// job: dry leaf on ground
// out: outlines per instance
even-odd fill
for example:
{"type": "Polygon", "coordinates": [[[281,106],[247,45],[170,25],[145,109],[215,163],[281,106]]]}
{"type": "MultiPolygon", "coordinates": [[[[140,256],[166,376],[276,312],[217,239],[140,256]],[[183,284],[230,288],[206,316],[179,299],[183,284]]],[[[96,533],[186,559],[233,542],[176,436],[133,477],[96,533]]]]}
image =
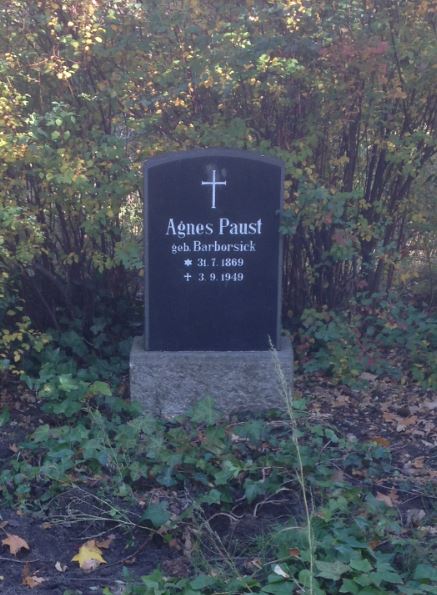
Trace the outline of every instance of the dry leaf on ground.
{"type": "Polygon", "coordinates": [[[114,534],[110,534],[105,540],[100,540],[95,542],[97,547],[100,548],[108,549],[115,538],[115,536],[114,534]]]}
{"type": "Polygon", "coordinates": [[[389,494],[384,494],[380,492],[377,492],[376,499],[377,500],[383,502],[388,506],[391,507],[395,507],[395,506],[397,502],[397,495],[395,491],[391,490],[389,494]]]}
{"type": "Polygon", "coordinates": [[[300,552],[299,548],[293,547],[295,548],[290,548],[288,551],[289,555],[294,558],[299,558],[300,556],[300,552]]]}
{"type": "Polygon", "coordinates": [[[10,553],[15,556],[18,552],[24,549],[30,550],[30,548],[26,541],[20,537],[16,535],[7,533],[7,537],[2,540],[2,544],[10,548],[10,553]]]}
{"type": "Polygon", "coordinates": [[[279,564],[276,564],[273,568],[273,572],[279,576],[283,577],[284,578],[289,578],[290,576],[289,574],[285,572],[279,564]]]}
{"type": "Polygon", "coordinates": [[[88,541],[80,547],[79,552],[72,559],[72,561],[76,561],[82,569],[89,572],[95,570],[100,564],[107,563],[102,556],[102,552],[98,546],[97,547],[96,542],[94,539],[88,541]]]}
{"type": "Polygon", "coordinates": [[[390,442],[389,440],[385,438],[380,436],[375,436],[377,437],[372,437],[371,440],[376,443],[380,446],[387,448],[390,446],[390,442]]]}
{"type": "Polygon", "coordinates": [[[421,522],[426,516],[425,510],[421,509],[417,509],[413,508],[414,509],[408,509],[406,515],[406,525],[409,527],[418,527],[421,523],[421,522]]]}
{"type": "Polygon", "coordinates": [[[39,577],[36,575],[25,576],[22,582],[22,584],[32,589],[35,588],[39,587],[46,579],[42,577],[39,577]]]}
{"type": "Polygon", "coordinates": [[[37,574],[31,574],[30,566],[27,561],[24,565],[22,575],[22,584],[32,589],[40,586],[46,579],[42,577],[37,576],[37,574]]]}

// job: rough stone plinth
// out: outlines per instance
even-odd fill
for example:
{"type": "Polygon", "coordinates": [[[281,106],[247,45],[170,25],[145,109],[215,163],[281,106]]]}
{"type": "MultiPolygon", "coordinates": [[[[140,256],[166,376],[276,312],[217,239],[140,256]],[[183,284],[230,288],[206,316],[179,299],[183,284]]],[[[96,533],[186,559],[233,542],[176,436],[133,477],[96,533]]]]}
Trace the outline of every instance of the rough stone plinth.
{"type": "Polygon", "coordinates": [[[270,351],[144,351],[144,337],[135,337],[130,356],[130,391],[131,399],[139,402],[143,405],[146,412],[165,417],[172,417],[186,412],[194,403],[203,398],[212,397],[218,409],[227,414],[238,410],[253,411],[274,408],[285,408],[284,392],[281,388],[275,357],[279,363],[287,383],[291,387],[293,376],[293,353],[290,339],[285,338],[281,339],[281,350],[276,351],[276,356],[270,351]]]}

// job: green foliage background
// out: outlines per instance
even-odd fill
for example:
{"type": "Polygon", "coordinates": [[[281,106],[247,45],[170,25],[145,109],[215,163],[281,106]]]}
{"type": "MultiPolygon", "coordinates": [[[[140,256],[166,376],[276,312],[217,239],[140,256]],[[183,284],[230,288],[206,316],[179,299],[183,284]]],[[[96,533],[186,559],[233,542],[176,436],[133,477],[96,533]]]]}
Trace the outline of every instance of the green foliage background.
{"type": "Polygon", "coordinates": [[[100,301],[133,300],[141,282],[141,162],[160,152],[215,146],[237,147],[276,155],[286,162],[286,202],[282,230],[285,236],[284,317],[294,317],[307,308],[340,306],[360,290],[374,292],[389,286],[433,208],[429,193],[435,169],[435,118],[436,10],[432,0],[337,0],[248,0],[244,2],[181,0],[11,0],[0,7],[0,317],[3,328],[3,355],[18,361],[38,338],[32,329],[61,328],[63,315],[72,318],[81,312],[84,333],[88,333],[100,301]]]}

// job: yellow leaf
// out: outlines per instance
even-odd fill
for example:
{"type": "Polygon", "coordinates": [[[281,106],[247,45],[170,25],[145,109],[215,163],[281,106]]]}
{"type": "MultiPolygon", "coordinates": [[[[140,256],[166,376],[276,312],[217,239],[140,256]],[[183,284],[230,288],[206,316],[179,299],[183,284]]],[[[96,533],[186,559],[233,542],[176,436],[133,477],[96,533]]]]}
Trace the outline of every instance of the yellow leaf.
{"type": "Polygon", "coordinates": [[[30,548],[26,541],[20,537],[16,535],[7,533],[7,538],[2,540],[2,544],[8,546],[11,554],[15,556],[21,549],[25,549],[29,550],[30,548]]]}
{"type": "Polygon", "coordinates": [[[94,570],[101,564],[106,562],[102,556],[102,552],[96,544],[94,539],[88,541],[80,547],[79,552],[72,559],[72,561],[76,561],[82,569],[89,572],[94,570]]]}

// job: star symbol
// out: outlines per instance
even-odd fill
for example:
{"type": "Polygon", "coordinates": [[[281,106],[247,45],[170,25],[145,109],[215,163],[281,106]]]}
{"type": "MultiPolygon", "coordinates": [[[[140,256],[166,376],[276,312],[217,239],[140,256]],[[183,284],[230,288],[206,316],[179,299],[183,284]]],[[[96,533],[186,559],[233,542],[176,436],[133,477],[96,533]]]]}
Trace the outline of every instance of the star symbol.
{"type": "Polygon", "coordinates": [[[192,261],[191,259],[187,259],[184,261],[184,265],[187,266],[192,266],[192,261]]]}

